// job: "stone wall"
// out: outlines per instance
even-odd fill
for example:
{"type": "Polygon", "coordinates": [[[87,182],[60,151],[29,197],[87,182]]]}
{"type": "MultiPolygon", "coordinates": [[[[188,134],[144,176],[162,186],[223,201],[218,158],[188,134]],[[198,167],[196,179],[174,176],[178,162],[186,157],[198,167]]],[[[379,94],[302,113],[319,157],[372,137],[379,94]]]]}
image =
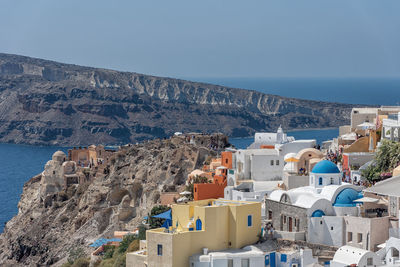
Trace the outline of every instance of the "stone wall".
{"type": "Polygon", "coordinates": [[[293,232],[300,232],[304,231],[307,232],[308,226],[307,210],[306,209],[290,205],[290,204],[279,202],[268,199],[265,200],[265,214],[269,220],[269,212],[272,211],[272,219],[271,219],[274,229],[278,231],[290,231],[290,222],[292,222],[292,228],[291,226],[293,232]]]}

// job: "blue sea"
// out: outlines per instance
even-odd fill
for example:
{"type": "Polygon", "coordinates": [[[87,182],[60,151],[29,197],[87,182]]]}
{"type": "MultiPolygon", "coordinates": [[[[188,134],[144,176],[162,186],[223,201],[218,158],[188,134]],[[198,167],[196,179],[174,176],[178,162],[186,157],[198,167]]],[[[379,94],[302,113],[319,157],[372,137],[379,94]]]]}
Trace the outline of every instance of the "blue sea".
{"type": "Polygon", "coordinates": [[[0,232],[2,232],[5,223],[18,213],[17,205],[25,182],[26,182],[32,177],[42,172],[44,168],[45,163],[50,160],[53,153],[58,150],[67,151],[67,148],[55,147],[27,146],[27,145],[0,144],[0,160],[1,164],[0,177],[0,232]]]}

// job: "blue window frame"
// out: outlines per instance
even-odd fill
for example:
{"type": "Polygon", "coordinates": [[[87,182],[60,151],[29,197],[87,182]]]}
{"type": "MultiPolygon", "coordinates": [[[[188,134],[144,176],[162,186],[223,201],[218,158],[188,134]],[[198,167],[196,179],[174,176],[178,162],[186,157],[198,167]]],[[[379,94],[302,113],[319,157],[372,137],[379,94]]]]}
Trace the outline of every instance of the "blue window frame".
{"type": "Polygon", "coordinates": [[[287,255],[285,254],[281,254],[281,262],[287,262],[287,255]]]}
{"type": "Polygon", "coordinates": [[[248,227],[251,227],[252,225],[252,215],[248,215],[247,219],[248,225],[248,227]]]}
{"type": "Polygon", "coordinates": [[[319,177],[319,185],[323,185],[323,178],[321,177],[319,177]]]}
{"type": "Polygon", "coordinates": [[[158,256],[162,256],[162,246],[163,245],[159,244],[157,246],[157,254],[158,256]]]}

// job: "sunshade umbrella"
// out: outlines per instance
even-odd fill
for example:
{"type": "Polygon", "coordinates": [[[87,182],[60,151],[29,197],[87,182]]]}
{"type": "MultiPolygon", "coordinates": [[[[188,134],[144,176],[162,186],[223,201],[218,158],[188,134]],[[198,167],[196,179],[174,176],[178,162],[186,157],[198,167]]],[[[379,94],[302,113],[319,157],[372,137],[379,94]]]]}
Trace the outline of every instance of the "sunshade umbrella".
{"type": "Polygon", "coordinates": [[[286,162],[299,162],[299,159],[298,159],[294,157],[291,157],[284,160],[286,162]]]}
{"type": "Polygon", "coordinates": [[[171,209],[167,211],[157,215],[151,217],[155,218],[159,218],[163,219],[172,220],[172,218],[171,209]]]}
{"type": "Polygon", "coordinates": [[[365,130],[366,129],[373,129],[375,128],[375,124],[368,122],[364,122],[361,124],[357,125],[357,127],[365,130]]]}

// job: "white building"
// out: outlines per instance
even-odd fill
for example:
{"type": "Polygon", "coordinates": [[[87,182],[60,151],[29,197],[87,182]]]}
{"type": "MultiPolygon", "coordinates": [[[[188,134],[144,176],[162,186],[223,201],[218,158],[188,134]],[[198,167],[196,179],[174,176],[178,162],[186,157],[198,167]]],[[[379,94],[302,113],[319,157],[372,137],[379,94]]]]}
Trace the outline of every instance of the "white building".
{"type": "Polygon", "coordinates": [[[189,258],[190,267],[232,267],[236,266],[245,267],[253,267],[264,266],[265,257],[265,253],[257,248],[253,246],[249,246],[242,249],[218,251],[214,252],[209,252],[205,248],[203,254],[198,254],[194,255],[189,258]]]}
{"type": "Polygon", "coordinates": [[[360,267],[368,267],[368,266],[372,267],[381,266],[381,261],[376,253],[366,250],[349,246],[341,246],[336,252],[333,259],[330,263],[330,267],[344,267],[353,265],[360,267]]]}
{"type": "Polygon", "coordinates": [[[190,257],[190,267],[258,267],[262,266],[275,267],[291,267],[310,266],[317,263],[317,259],[313,257],[312,250],[308,249],[295,250],[291,251],[270,251],[266,252],[254,246],[247,246],[242,249],[211,252],[209,252],[205,248],[203,254],[197,254],[190,257]]]}
{"type": "Polygon", "coordinates": [[[388,139],[394,141],[400,141],[400,112],[397,114],[393,114],[389,115],[388,119],[383,119],[382,127],[382,136],[384,139],[388,139]]]}
{"type": "Polygon", "coordinates": [[[400,239],[392,237],[387,240],[387,241],[384,248],[385,253],[384,256],[386,265],[399,266],[400,266],[400,260],[399,256],[400,246],[400,239]]]}
{"type": "Polygon", "coordinates": [[[262,145],[267,146],[275,146],[275,144],[281,144],[293,141],[296,140],[291,136],[287,136],[287,134],[283,132],[282,128],[280,127],[279,127],[276,133],[255,133],[254,141],[255,142],[248,147],[250,149],[259,149],[262,145]]]}
{"type": "Polygon", "coordinates": [[[304,140],[295,140],[295,138],[284,133],[281,127],[279,127],[276,133],[256,133],[254,138],[254,142],[247,149],[258,149],[262,147],[262,146],[267,147],[271,149],[276,148],[280,153],[280,154],[284,156],[288,153],[297,153],[303,149],[308,148],[312,148],[316,146],[316,139],[304,140]]]}
{"type": "Polygon", "coordinates": [[[274,149],[248,149],[244,150],[237,150],[234,159],[235,163],[234,178],[235,182],[242,180],[264,181],[281,180],[284,165],[283,156],[280,155],[278,150],[274,149]]]}
{"type": "Polygon", "coordinates": [[[376,119],[379,108],[353,108],[351,114],[351,131],[355,131],[358,125],[363,124],[361,123],[368,122],[373,123],[376,119]]]}
{"type": "Polygon", "coordinates": [[[355,201],[363,196],[360,192],[362,188],[351,184],[342,183],[341,178],[341,174],[337,166],[334,163],[324,160],[317,163],[310,174],[310,185],[287,190],[274,190],[268,197],[265,202],[267,218],[270,219],[277,233],[277,237],[281,237],[291,239],[305,240],[311,243],[316,243],[336,246],[340,246],[344,244],[344,222],[342,216],[358,216],[360,212],[355,201]]]}
{"type": "Polygon", "coordinates": [[[312,148],[316,147],[317,144],[315,139],[311,139],[309,140],[295,140],[282,144],[276,144],[275,147],[279,152],[282,155],[286,155],[289,153],[296,153],[296,154],[300,151],[307,148],[312,148]]]}

